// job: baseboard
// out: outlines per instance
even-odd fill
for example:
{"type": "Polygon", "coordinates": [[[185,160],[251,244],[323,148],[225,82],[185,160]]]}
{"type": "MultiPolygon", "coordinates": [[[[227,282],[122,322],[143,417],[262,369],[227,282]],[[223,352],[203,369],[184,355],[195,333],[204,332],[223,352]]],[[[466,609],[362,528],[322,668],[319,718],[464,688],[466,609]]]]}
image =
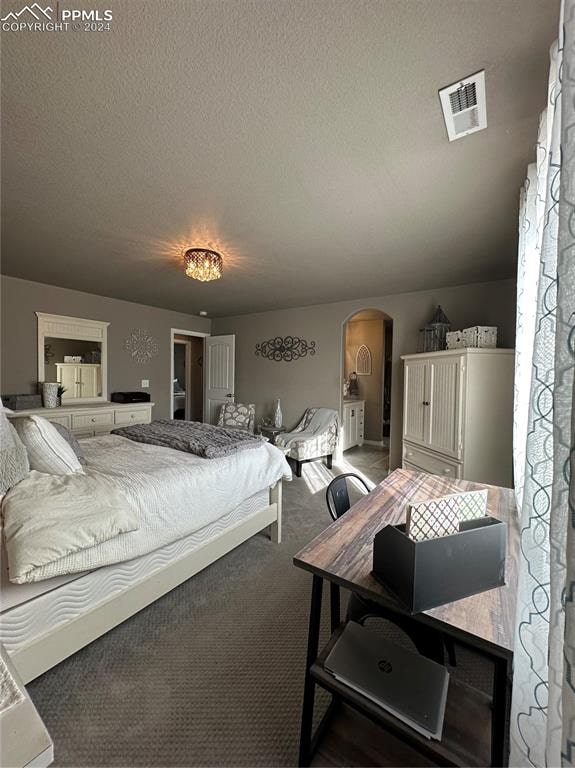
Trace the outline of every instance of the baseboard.
{"type": "Polygon", "coordinates": [[[364,439],[362,444],[372,445],[380,447],[384,447],[384,445],[383,440],[377,441],[364,439]]]}

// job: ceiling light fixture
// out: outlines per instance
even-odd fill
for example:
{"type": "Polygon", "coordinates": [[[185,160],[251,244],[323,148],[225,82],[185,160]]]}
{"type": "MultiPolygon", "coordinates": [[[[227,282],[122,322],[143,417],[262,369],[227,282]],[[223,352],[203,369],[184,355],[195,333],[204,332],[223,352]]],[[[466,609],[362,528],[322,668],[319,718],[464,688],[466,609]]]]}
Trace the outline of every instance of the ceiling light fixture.
{"type": "Polygon", "coordinates": [[[212,250],[201,248],[191,248],[185,251],[184,257],[186,265],[185,271],[187,276],[193,279],[205,282],[215,280],[222,277],[223,267],[223,260],[221,255],[212,250]]]}

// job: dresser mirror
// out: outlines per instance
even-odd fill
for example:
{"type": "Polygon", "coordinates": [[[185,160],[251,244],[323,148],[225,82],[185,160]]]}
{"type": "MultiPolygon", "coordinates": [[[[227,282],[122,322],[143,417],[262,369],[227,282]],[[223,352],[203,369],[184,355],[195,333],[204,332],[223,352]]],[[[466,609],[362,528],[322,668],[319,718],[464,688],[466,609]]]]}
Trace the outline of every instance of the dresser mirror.
{"type": "Polygon", "coordinates": [[[73,317],[36,313],[38,318],[38,382],[58,382],[64,389],[62,396],[62,405],[107,401],[107,331],[108,323],[73,317]]]}

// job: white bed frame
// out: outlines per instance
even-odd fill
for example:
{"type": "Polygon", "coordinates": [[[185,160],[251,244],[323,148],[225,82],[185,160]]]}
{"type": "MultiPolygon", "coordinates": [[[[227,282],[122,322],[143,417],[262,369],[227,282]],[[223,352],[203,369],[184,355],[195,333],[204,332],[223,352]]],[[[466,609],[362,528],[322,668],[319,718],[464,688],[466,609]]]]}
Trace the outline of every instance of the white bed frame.
{"type": "Polygon", "coordinates": [[[12,652],[9,656],[25,684],[32,680],[147,606],[265,528],[269,528],[270,538],[275,543],[281,543],[282,501],[282,480],[269,489],[269,505],[232,528],[223,532],[186,556],[167,565],[160,571],[112,596],[86,612],[60,625],[23,647],[12,652]]]}

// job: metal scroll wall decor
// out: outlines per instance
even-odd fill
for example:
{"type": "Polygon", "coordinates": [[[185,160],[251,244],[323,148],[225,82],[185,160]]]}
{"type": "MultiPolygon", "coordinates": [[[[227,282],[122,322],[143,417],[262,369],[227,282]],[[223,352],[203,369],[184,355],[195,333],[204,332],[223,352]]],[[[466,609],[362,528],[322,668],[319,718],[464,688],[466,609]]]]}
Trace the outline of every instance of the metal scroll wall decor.
{"type": "Polygon", "coordinates": [[[286,361],[288,362],[302,358],[308,355],[312,356],[316,354],[316,341],[307,341],[296,336],[278,337],[259,343],[257,343],[255,349],[255,355],[259,356],[275,361],[286,361]]]}
{"type": "Polygon", "coordinates": [[[153,357],[158,353],[158,344],[152,335],[145,329],[134,329],[124,342],[124,348],[132,357],[137,363],[144,364],[148,362],[153,357]]]}

